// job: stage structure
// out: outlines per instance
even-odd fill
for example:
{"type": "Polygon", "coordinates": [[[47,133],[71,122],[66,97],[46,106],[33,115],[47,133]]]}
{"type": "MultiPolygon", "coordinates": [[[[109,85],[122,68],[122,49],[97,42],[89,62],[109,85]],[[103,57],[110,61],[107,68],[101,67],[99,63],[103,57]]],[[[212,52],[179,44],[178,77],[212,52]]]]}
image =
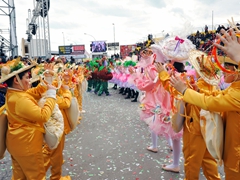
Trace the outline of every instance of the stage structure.
{"type": "Polygon", "coordinates": [[[25,46],[29,47],[24,49],[28,49],[28,56],[31,58],[40,57],[47,58],[51,58],[51,47],[50,38],[49,17],[49,13],[48,13],[50,6],[50,0],[33,0],[34,8],[31,12],[30,8],[28,11],[28,17],[26,21],[27,25],[27,32],[26,30],[27,38],[27,42],[25,42],[25,46]]]}
{"type": "Polygon", "coordinates": [[[7,53],[9,56],[13,56],[13,57],[18,55],[17,34],[16,36],[16,18],[15,9],[14,0],[8,0],[8,2],[7,2],[4,0],[0,0],[0,16],[8,16],[9,20],[9,27],[0,27],[5,29],[0,29],[0,42],[1,44],[0,49],[1,57],[4,53],[4,57],[7,53]]]}

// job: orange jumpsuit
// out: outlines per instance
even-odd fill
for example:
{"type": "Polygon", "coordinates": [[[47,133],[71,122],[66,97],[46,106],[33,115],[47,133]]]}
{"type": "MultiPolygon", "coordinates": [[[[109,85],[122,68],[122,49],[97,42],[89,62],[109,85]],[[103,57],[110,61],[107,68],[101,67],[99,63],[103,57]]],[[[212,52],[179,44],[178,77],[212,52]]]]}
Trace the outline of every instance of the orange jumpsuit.
{"type": "Polygon", "coordinates": [[[82,71],[78,74],[78,78],[77,76],[79,82],[78,83],[76,87],[78,95],[76,95],[78,102],[79,106],[79,110],[81,113],[82,109],[82,83],[84,79],[84,73],[83,75],[84,69],[85,68],[81,68],[80,71],[82,71]]]}
{"type": "Polygon", "coordinates": [[[216,112],[223,112],[223,119],[225,131],[224,136],[225,136],[224,140],[223,161],[224,162],[225,178],[227,180],[240,180],[240,81],[236,81],[231,84],[228,88],[222,91],[215,91],[211,93],[203,91],[201,94],[188,88],[183,96],[183,100],[188,103],[193,104],[203,109],[216,112]]]}
{"type": "Polygon", "coordinates": [[[38,106],[38,102],[34,98],[40,98],[42,93],[46,90],[43,86],[38,86],[35,88],[30,89],[27,91],[23,91],[15,89],[9,88],[6,95],[6,109],[8,116],[8,128],[6,140],[7,150],[11,154],[13,171],[12,179],[23,180],[41,180],[45,179],[44,162],[42,153],[43,135],[44,130],[43,125],[50,117],[56,104],[56,100],[52,98],[47,98],[45,104],[42,109],[38,106]]]}
{"type": "MultiPolygon", "coordinates": [[[[185,180],[198,180],[201,166],[204,174],[207,179],[212,180],[220,180],[220,176],[218,172],[217,163],[207,150],[205,142],[201,134],[200,127],[200,107],[189,104],[185,104],[186,112],[186,116],[185,121],[183,127],[183,148],[184,162],[185,180]]],[[[207,91],[212,91],[214,87],[210,85],[200,78],[197,84],[199,88],[207,89],[207,91]]],[[[159,75],[161,82],[166,83],[169,79],[169,75],[165,72],[161,72],[159,75]]]]}
{"type": "MultiPolygon", "coordinates": [[[[199,178],[199,174],[201,166],[202,167],[205,177],[209,180],[220,180],[220,176],[218,172],[217,163],[214,158],[210,155],[209,151],[207,150],[205,142],[201,133],[200,122],[200,108],[194,105],[190,104],[186,104],[186,112],[187,116],[184,123],[183,130],[183,153],[185,161],[184,160],[185,178],[187,180],[198,180],[199,178]]],[[[206,83],[203,79],[199,79],[197,85],[199,88],[209,90],[207,91],[212,91],[214,88],[210,85],[206,83]]]]}
{"type": "Polygon", "coordinates": [[[57,96],[57,104],[59,105],[59,109],[60,109],[63,115],[64,121],[64,132],[61,140],[59,144],[56,149],[51,150],[45,143],[42,150],[44,158],[45,173],[47,171],[51,165],[51,175],[50,180],[57,180],[62,179],[60,180],[66,179],[70,179],[70,177],[69,176],[63,177],[61,176],[62,172],[63,154],[62,155],[63,152],[65,140],[65,135],[71,132],[70,124],[69,123],[65,114],[64,109],[66,109],[70,107],[71,101],[72,96],[70,91],[69,90],[65,90],[61,88],[58,91],[59,96],[57,96]]]}

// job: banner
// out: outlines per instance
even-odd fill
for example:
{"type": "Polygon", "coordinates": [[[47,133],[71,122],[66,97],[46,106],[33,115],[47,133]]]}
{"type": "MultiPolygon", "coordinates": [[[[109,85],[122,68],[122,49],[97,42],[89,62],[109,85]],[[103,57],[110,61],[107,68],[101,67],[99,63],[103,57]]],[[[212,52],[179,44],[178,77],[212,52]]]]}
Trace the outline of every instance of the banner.
{"type": "Polygon", "coordinates": [[[135,44],[133,45],[121,45],[120,48],[120,54],[122,58],[125,58],[126,56],[130,56],[128,55],[135,50],[136,46],[135,44]]]}
{"type": "Polygon", "coordinates": [[[85,45],[71,45],[67,46],[60,46],[58,47],[59,51],[59,55],[81,55],[85,53],[85,45]]]}

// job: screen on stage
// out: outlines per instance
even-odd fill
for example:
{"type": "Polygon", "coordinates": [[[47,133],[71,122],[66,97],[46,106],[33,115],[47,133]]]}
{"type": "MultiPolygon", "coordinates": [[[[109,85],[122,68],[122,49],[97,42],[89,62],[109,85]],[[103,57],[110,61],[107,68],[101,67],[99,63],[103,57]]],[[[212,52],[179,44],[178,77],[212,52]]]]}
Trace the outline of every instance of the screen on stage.
{"type": "Polygon", "coordinates": [[[106,46],[107,46],[106,42],[104,41],[93,41],[91,45],[91,51],[94,52],[106,52],[107,48],[106,46]]]}

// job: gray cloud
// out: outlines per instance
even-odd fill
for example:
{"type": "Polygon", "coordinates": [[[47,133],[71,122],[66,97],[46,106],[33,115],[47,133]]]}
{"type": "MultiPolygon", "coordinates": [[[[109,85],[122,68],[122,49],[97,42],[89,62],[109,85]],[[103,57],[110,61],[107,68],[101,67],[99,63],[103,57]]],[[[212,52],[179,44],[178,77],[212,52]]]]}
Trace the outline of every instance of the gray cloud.
{"type": "MultiPolygon", "coordinates": [[[[127,8],[123,6],[125,5],[119,6],[110,5],[112,6],[105,4],[107,3],[101,3],[101,1],[87,0],[75,1],[77,0],[69,0],[69,4],[70,4],[74,7],[79,7],[79,11],[84,10],[88,10],[93,13],[96,14],[106,15],[111,16],[123,17],[127,17],[131,15],[132,14],[131,11],[127,10],[127,8]]],[[[71,9],[68,9],[64,11],[68,14],[71,12],[71,9]]],[[[62,9],[63,8],[59,7],[59,11],[61,9],[62,12],[62,9]]]]}
{"type": "Polygon", "coordinates": [[[166,6],[166,4],[164,0],[145,0],[145,4],[147,4],[154,7],[158,8],[162,8],[166,6]]]}
{"type": "Polygon", "coordinates": [[[181,17],[186,17],[186,15],[183,9],[179,8],[172,8],[171,11],[172,13],[181,17]]]}
{"type": "Polygon", "coordinates": [[[69,21],[67,22],[60,22],[56,20],[52,20],[54,21],[51,21],[50,27],[53,29],[72,29],[76,27],[80,28],[84,26],[78,23],[80,22],[69,21]]]}

